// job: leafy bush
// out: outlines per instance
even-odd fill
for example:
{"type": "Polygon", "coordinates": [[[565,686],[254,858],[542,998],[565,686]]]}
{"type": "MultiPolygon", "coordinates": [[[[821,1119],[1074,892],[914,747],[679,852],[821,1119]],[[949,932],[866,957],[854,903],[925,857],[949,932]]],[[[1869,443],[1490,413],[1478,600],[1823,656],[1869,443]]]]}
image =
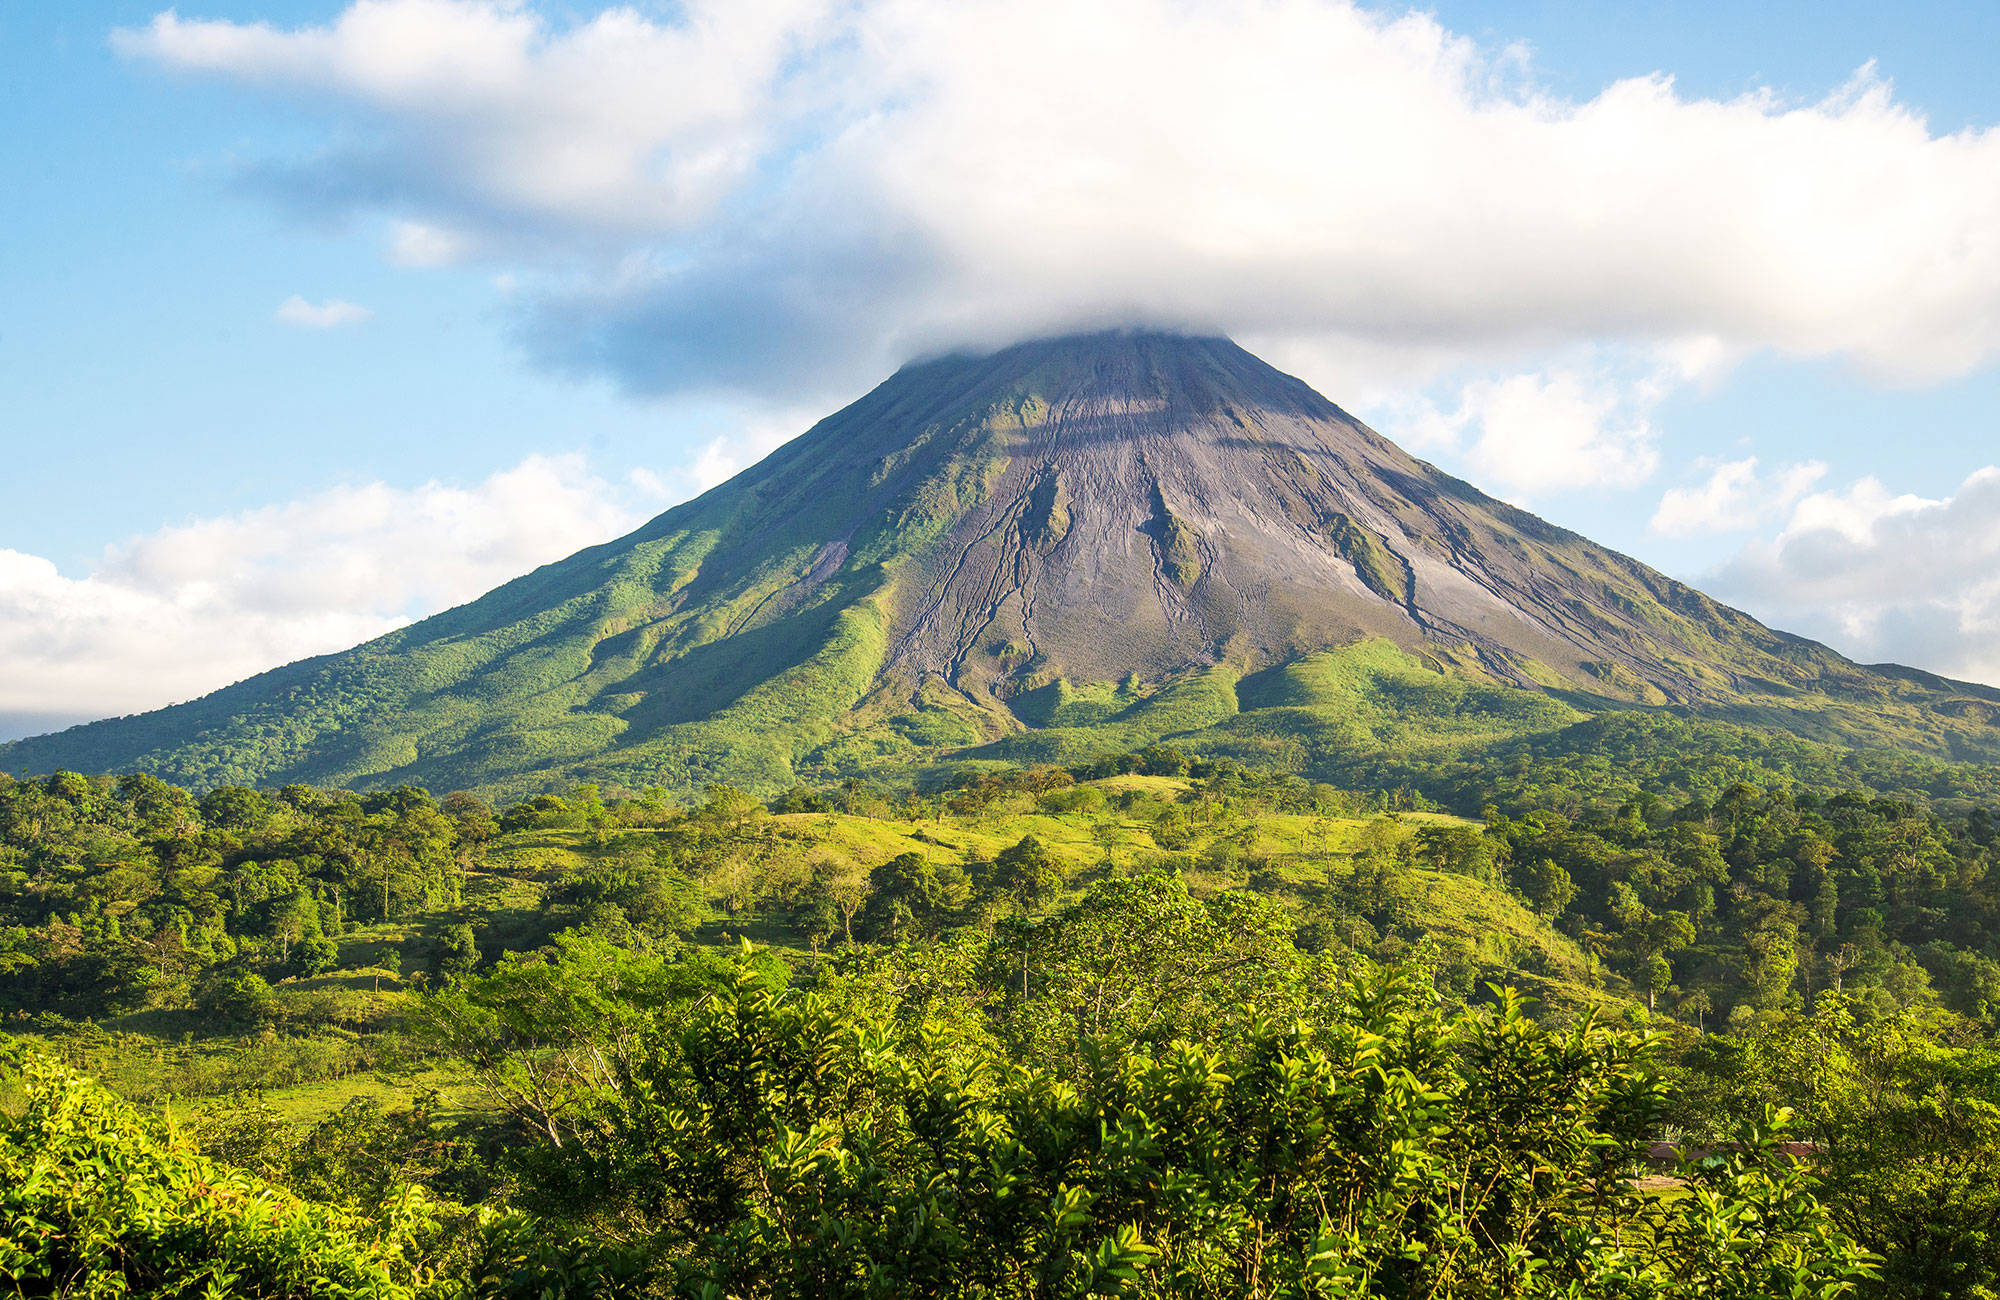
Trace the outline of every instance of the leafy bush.
{"type": "Polygon", "coordinates": [[[242,1027],[261,1025],[270,1020],[275,1011],[275,996],[269,983],[253,972],[238,968],[214,971],[196,988],[195,1006],[200,1013],[219,1023],[242,1027]]]}
{"type": "Polygon", "coordinates": [[[312,1203],[195,1154],[187,1142],[46,1057],[30,1055],[12,1062],[27,1101],[19,1117],[0,1116],[0,1278],[15,1295],[284,1298],[337,1295],[363,1300],[412,1300],[456,1294],[458,1283],[440,1278],[431,1260],[439,1245],[440,1222],[423,1194],[408,1188],[376,1218],[365,1219],[312,1203]]]}
{"type": "Polygon", "coordinates": [[[479,952],[472,928],[468,923],[460,922],[444,926],[434,937],[431,944],[431,969],[440,980],[471,973],[478,966],[479,952]]]}
{"type": "Polygon", "coordinates": [[[1414,982],[1394,977],[1357,986],[1346,1014],[1321,1024],[1263,1022],[1233,1049],[1180,1040],[1143,1053],[1095,1055],[1084,1070],[1049,1071],[891,1010],[865,1016],[818,995],[787,996],[748,976],[733,994],[703,1003],[681,1032],[655,1039],[599,1110],[602,1146],[571,1156],[594,1169],[605,1225],[644,1224],[656,1264],[690,1294],[780,1298],[897,1295],[1016,1297],[1121,1293],[1195,1297],[1310,1295],[1751,1297],[1849,1294],[1866,1258],[1828,1219],[1803,1171],[1775,1156],[1782,1116],[1743,1133],[1740,1150],[1698,1172],[1691,1194],[1665,1207],[1643,1200],[1623,1179],[1661,1105],[1651,1036],[1587,1022],[1565,1031],[1539,1026],[1511,994],[1493,1008],[1439,1015],[1414,982]]]}

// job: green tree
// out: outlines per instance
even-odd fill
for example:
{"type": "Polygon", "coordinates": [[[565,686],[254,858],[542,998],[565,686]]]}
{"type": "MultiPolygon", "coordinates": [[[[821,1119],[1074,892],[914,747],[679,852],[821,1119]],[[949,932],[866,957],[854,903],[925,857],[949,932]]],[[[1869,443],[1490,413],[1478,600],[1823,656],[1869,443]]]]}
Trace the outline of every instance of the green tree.
{"type": "Polygon", "coordinates": [[[293,949],[287,968],[288,973],[297,976],[313,976],[334,969],[339,963],[339,945],[316,928],[306,934],[293,949]]]}
{"type": "Polygon", "coordinates": [[[716,828],[738,835],[767,812],[764,805],[752,796],[733,786],[717,785],[709,788],[705,802],[697,813],[700,818],[716,828]]]}
{"type": "Polygon", "coordinates": [[[1060,863],[1036,835],[1029,834],[997,854],[987,873],[985,887],[988,895],[1011,901],[1018,910],[1025,913],[1043,910],[1056,897],[1063,879],[1060,863]]]}
{"type": "Polygon", "coordinates": [[[1552,861],[1544,858],[1523,863],[1516,869],[1514,877],[1516,888],[1536,911],[1546,917],[1555,917],[1565,911],[1576,896],[1576,885],[1566,870],[1552,861]]]}
{"type": "Polygon", "coordinates": [[[1177,875],[1157,873],[1097,883],[1082,897],[1036,924],[1002,927],[987,957],[992,981],[1011,992],[1006,1034],[1017,1047],[1054,1059],[1088,1040],[1107,1052],[1180,1038],[1217,1043],[1250,1006],[1269,1016],[1303,1011],[1312,999],[1328,994],[1327,973],[1336,967],[1306,961],[1291,943],[1293,920],[1280,906],[1245,891],[1228,891],[1207,900],[1195,900],[1177,875]],[[1013,970],[1033,971],[1018,994],[1013,970]]]}
{"type": "Polygon", "coordinates": [[[371,982],[371,990],[379,992],[379,975],[386,972],[393,979],[400,979],[402,971],[402,953],[400,949],[390,948],[377,959],[375,976],[371,982]]]}
{"type": "Polygon", "coordinates": [[[2000,1293],[2000,1184],[1992,1175],[2000,1165],[2000,1050],[1989,1042],[1972,1047],[1950,1046],[1919,1017],[1901,1016],[1873,1023],[1858,1022],[1837,1002],[1791,1031],[1805,1039],[1791,1087],[1811,1094],[1812,1133],[1820,1143],[1830,1210],[1849,1234],[1885,1258],[1877,1293],[1902,1300],[1936,1296],[1980,1297],[2000,1293]]]}
{"type": "Polygon", "coordinates": [[[934,864],[926,855],[914,852],[901,854],[873,870],[870,876],[868,898],[857,919],[857,931],[861,938],[878,942],[893,942],[934,936],[963,900],[965,885],[964,871],[954,863],[934,864]]]}
{"type": "Polygon", "coordinates": [[[235,1026],[254,1026],[267,1022],[274,1012],[274,994],[269,984],[256,973],[238,968],[214,971],[198,985],[195,994],[195,1008],[210,1019],[235,1026]]]}
{"type": "Polygon", "coordinates": [[[1477,829],[1446,825],[1425,825],[1415,835],[1415,847],[1418,858],[1431,868],[1490,882],[1496,878],[1498,853],[1495,843],[1477,829]]]}
{"type": "Polygon", "coordinates": [[[479,952],[473,931],[469,923],[460,922],[442,927],[433,940],[431,950],[431,968],[435,976],[441,980],[469,974],[479,965],[479,952]]]}

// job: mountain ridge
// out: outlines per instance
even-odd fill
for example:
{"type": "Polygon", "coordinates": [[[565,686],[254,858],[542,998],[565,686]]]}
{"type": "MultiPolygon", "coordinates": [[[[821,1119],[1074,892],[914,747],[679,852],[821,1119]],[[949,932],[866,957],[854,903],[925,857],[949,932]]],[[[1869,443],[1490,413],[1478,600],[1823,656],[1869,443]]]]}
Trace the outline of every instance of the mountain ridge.
{"type": "Polygon", "coordinates": [[[1810,640],[1774,630],[1638,562],[1491,497],[1404,452],[1308,386],[1223,339],[1112,331],[917,361],[737,476],[618,538],[538,569],[467,603],[350,650],[286,665],[186,704],[0,746],[2,769],[151,770],[184,783],[424,784],[509,790],[586,777],[691,790],[721,780],[769,790],[807,771],[830,775],[981,751],[1037,728],[1047,693],[1136,704],[1182,683],[1236,679],[1379,638],[1444,674],[1596,708],[1652,707],[1732,717],[1843,745],[1884,743],[1959,760],[2000,758],[2000,692],[1909,669],[1863,667],[1810,640]]]}

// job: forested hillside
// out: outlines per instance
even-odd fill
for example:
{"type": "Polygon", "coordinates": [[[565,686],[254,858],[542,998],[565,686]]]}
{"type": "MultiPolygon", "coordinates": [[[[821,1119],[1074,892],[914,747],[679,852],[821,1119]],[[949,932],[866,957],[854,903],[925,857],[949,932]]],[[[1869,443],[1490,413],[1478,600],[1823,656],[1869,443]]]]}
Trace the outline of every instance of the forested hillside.
{"type": "Polygon", "coordinates": [[[0,1160],[44,1172],[15,1191],[0,1268],[174,1289],[217,1261],[281,1295],[283,1276],[344,1269],[362,1294],[938,1294],[950,1277],[977,1294],[1491,1294],[1761,1295],[1777,1284],[1888,1295],[1967,1294],[2000,1276],[1990,1226],[2000,1201],[1969,1172],[2000,1153],[1992,1034],[2000,1015],[1994,815],[1963,793],[1932,803],[1787,784],[1529,807],[1528,791],[1576,788],[1572,763],[1522,754],[1513,789],[1482,821],[1427,810],[1414,792],[1374,796],[1159,747],[1076,765],[994,769],[930,791],[801,787],[768,802],[719,786],[697,804],[585,786],[495,809],[473,796],[223,788],[199,797],[149,778],[56,777],[0,785],[0,1000],[21,1068],[0,1160]],[[1645,1166],[1650,1141],[1742,1142],[1680,1172],[1645,1166]],[[106,1252],[106,1213],[177,1226],[106,1252]],[[1765,1147],[1783,1133],[1818,1144],[1806,1165],[1765,1147]],[[109,1159],[124,1171],[115,1185],[79,1173],[109,1159]],[[91,1075],[142,1109],[111,1105],[91,1075]]]}

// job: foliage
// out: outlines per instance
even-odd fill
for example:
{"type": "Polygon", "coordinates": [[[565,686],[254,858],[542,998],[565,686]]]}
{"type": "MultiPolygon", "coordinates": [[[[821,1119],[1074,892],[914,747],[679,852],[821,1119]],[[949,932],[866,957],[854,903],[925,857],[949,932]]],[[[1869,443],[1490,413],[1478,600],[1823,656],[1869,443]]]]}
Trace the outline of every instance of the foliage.
{"type": "Polygon", "coordinates": [[[602,1231],[647,1244],[689,1293],[781,1297],[929,1294],[1016,1296],[1127,1293],[1184,1296],[1433,1295],[1839,1296],[1863,1273],[1862,1256],[1825,1217],[1802,1174],[1775,1161],[1766,1133],[1702,1178],[1683,1208],[1652,1212],[1620,1178],[1659,1104],[1648,1036],[1585,1022],[1566,1032],[1541,1027],[1510,994],[1494,1007],[1441,1015],[1426,1006],[1418,985],[1392,978],[1355,985],[1343,1013],[1317,1022],[1252,1020],[1231,1048],[1175,1039],[1147,1052],[1087,1051],[1089,1070],[1051,1071],[923,1017],[908,1021],[893,1008],[866,1016],[819,994],[782,995],[754,976],[700,1006],[680,1032],[656,1037],[610,1098],[602,1231]]]}
{"type": "Polygon", "coordinates": [[[196,990],[194,1003],[197,1010],[216,1021],[241,1026],[254,1026],[270,1019],[275,1012],[275,999],[270,985],[255,973],[239,969],[218,971],[206,977],[196,990]]]}
{"type": "Polygon", "coordinates": [[[1799,1099],[1802,1135],[1814,1141],[1831,1214],[1855,1239],[1883,1257],[1882,1271],[1866,1293],[1906,1300],[1932,1296],[1985,1297],[2000,1294],[2000,1191],[1991,1174],[2000,1164],[2000,1050],[1935,1012],[1871,1019],[1866,1005],[1828,996],[1810,1015],[1787,1016],[1746,1037],[1704,1043],[1684,1055],[1686,1116],[1694,1124],[1724,1122],[1781,1095],[1799,1099]]]}
{"type": "Polygon", "coordinates": [[[193,1131],[216,1159],[364,1225],[422,1203],[409,1274],[487,1294],[912,1294],[966,1278],[964,1294],[1340,1294],[1746,1294],[1799,1284],[1899,1296],[1992,1287],[1993,1017],[2000,1004],[2000,835],[1984,807],[1734,784],[1705,795],[1489,813],[1483,825],[1429,811],[1414,790],[1357,792],[1164,744],[1073,764],[983,769],[920,793],[849,782],[764,803],[727,784],[678,809],[662,792],[583,786],[493,810],[474,798],[228,790],[200,799],[144,778],[0,783],[0,878],[9,915],[0,982],[109,1019],[15,1018],[28,1037],[138,1098],[212,1097],[193,1131]],[[1710,1144],[1666,1198],[1628,1185],[1639,1143],[1678,1128],[1710,1144]],[[1367,1114],[1398,1153],[1393,1176],[1349,1135],[1339,1161],[1299,1135],[1367,1114]],[[1688,1026],[1666,1075],[1658,1035],[1609,1025],[1649,1007],[1688,1026]],[[1777,1158],[1786,1107],[1820,1154],[1808,1163],[1777,1158]],[[716,943],[747,931],[784,945],[731,960],[716,943]],[[1493,995],[1487,982],[1532,988],[1543,1005],[1493,995]],[[1878,1275],[1856,1273],[1856,1242],[1883,1257],[1878,1275]]]}
{"type": "Polygon", "coordinates": [[[1503,848],[1508,878],[1525,898],[1598,951],[1654,1000],[1700,997],[1707,1011],[1748,1014],[1796,1007],[1821,989],[1856,994],[1871,1016],[1938,1001],[1972,1016],[1993,1017],[2000,980],[1991,937],[2000,930],[2000,852],[1985,810],[1951,819],[1909,803],[1851,793],[1823,799],[1808,793],[1733,785],[1710,801],[1695,798],[1676,806],[1651,797],[1575,821],[1548,810],[1493,820],[1487,831],[1503,848]]]}
{"type": "Polygon", "coordinates": [[[0,1013],[20,1007],[97,1018],[153,1007],[193,1004],[222,1023],[245,1025],[269,1018],[270,980],[317,975],[338,965],[340,939],[358,924],[389,923],[456,902],[483,846],[423,791],[405,788],[364,796],[291,787],[274,794],[224,786],[200,798],[145,775],[97,780],[60,772],[40,782],[0,781],[0,1013]]]}
{"type": "Polygon", "coordinates": [[[452,1295],[456,1285],[440,1277],[433,1258],[441,1247],[441,1220],[421,1192],[407,1187],[368,1218],[313,1203],[202,1157],[168,1128],[143,1118],[86,1080],[43,1057],[31,1055],[13,1062],[27,1097],[19,1116],[0,1118],[0,1278],[16,1294],[77,1296],[193,1296],[298,1297],[334,1294],[377,1300],[452,1295]]]}

